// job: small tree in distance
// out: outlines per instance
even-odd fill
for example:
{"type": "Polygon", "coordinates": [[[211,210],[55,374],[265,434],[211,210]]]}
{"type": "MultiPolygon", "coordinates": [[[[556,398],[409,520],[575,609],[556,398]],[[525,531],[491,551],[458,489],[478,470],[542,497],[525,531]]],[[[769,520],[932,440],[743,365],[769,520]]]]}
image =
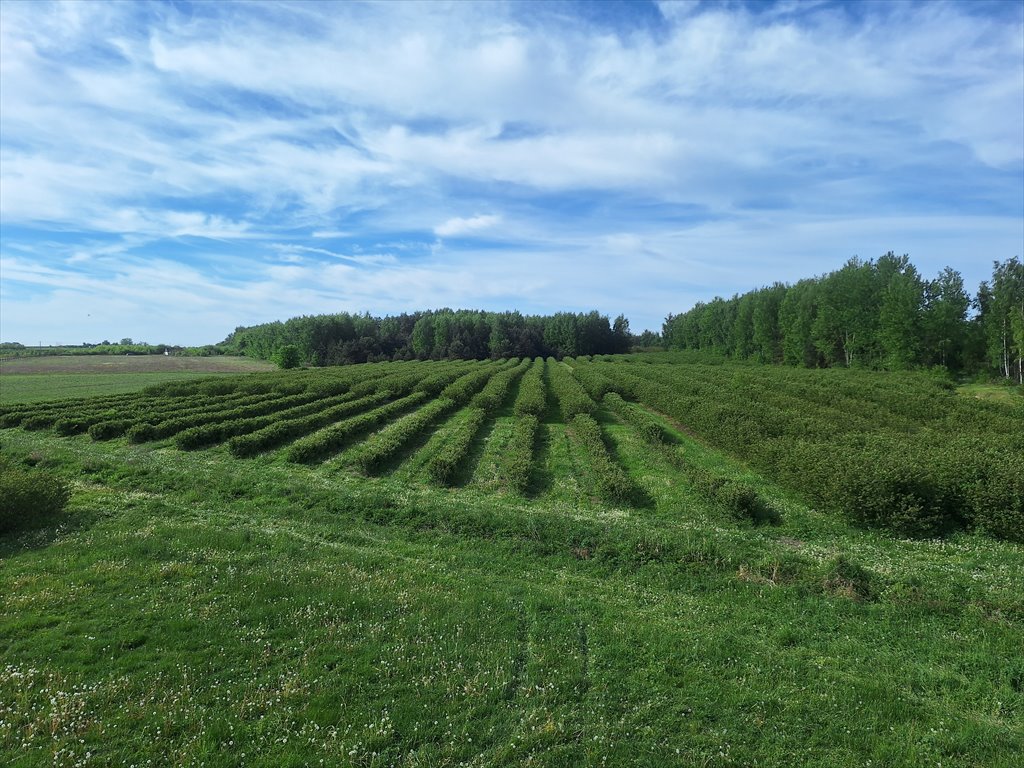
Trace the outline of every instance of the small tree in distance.
{"type": "Polygon", "coordinates": [[[299,367],[301,360],[300,352],[297,346],[293,344],[281,346],[275,356],[275,361],[281,369],[291,369],[299,367]]]}

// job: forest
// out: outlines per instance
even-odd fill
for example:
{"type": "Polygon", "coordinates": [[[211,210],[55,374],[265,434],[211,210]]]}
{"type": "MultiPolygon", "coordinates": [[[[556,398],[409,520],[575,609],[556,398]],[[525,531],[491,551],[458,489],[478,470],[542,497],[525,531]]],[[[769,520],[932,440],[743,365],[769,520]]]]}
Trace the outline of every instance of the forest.
{"type": "Polygon", "coordinates": [[[838,366],[896,370],[941,366],[955,373],[991,371],[1024,383],[1024,266],[1017,257],[994,264],[991,280],[983,282],[973,297],[966,291],[961,273],[947,267],[933,280],[924,279],[907,255],[888,253],[876,260],[851,259],[839,270],[790,285],[779,283],[727,299],[719,297],[677,315],[669,315],[663,326],[664,343],[671,349],[697,349],[713,351],[734,359],[819,368],[838,366]]]}
{"type": "Polygon", "coordinates": [[[300,317],[249,327],[238,327],[220,346],[226,354],[237,354],[270,360],[284,347],[296,347],[301,362],[318,366],[402,360],[483,359],[611,354],[629,351],[632,340],[627,319],[620,314],[613,322],[596,311],[585,313],[560,312],[550,316],[524,315],[518,312],[494,312],[443,309],[381,317],[346,313],[300,317]]]}

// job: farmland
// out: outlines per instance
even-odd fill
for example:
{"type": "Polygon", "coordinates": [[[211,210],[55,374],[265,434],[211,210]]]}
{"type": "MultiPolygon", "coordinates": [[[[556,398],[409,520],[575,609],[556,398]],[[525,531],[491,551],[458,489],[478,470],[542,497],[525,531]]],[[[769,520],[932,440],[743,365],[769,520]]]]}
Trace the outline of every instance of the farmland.
{"type": "Polygon", "coordinates": [[[677,355],[386,363],[174,381],[123,394],[5,405],[0,412],[3,455],[62,476],[74,485],[71,505],[62,518],[0,540],[0,648],[0,754],[15,764],[159,764],[522,765],[1009,765],[1024,746],[1024,558],[1020,550],[1024,405],[963,397],[944,381],[917,374],[787,370],[685,362],[677,355]]]}
{"type": "Polygon", "coordinates": [[[148,386],[184,378],[271,370],[274,366],[265,362],[235,357],[193,357],[153,355],[98,355],[94,356],[64,356],[18,357],[0,361],[0,404],[38,401],[73,396],[111,395],[138,391],[148,386]]]}

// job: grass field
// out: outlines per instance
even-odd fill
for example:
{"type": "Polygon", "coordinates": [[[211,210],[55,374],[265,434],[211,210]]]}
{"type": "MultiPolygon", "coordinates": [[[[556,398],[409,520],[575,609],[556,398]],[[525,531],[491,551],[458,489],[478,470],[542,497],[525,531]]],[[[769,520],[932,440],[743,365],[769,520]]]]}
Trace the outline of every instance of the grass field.
{"type": "Polygon", "coordinates": [[[232,357],[176,357],[153,355],[149,356],[65,356],[20,358],[0,362],[0,404],[35,402],[66,397],[82,397],[134,392],[152,385],[180,379],[219,374],[267,371],[275,368],[271,364],[246,358],[232,357]]]}
{"type": "Polygon", "coordinates": [[[1020,403],[1022,398],[1021,389],[1000,384],[965,384],[958,387],[958,391],[965,396],[983,400],[992,400],[1003,403],[1020,403]]]}
{"type": "MultiPolygon", "coordinates": [[[[294,463],[282,448],[237,460],[225,442],[205,450],[178,450],[172,437],[134,443],[17,429],[0,430],[3,454],[56,472],[74,484],[72,503],[60,520],[0,541],[0,762],[11,765],[504,766],[1016,766],[1024,743],[1024,554],[1016,544],[964,532],[939,540],[902,539],[849,526],[636,404],[593,409],[612,458],[645,495],[642,504],[602,501],[596,460],[549,390],[540,417],[526,495],[507,490],[505,473],[530,381],[521,369],[492,367],[490,381],[507,371],[508,390],[495,407],[473,400],[486,413],[451,486],[431,482],[427,470],[434,452],[453,445],[470,407],[439,417],[368,476],[345,457],[364,456],[413,411],[397,411],[366,437],[313,464],[294,463]],[[687,466],[747,483],[781,514],[777,526],[739,521],[705,494],[672,459],[673,451],[686,457],[687,466]],[[655,450],[629,417],[631,409],[656,422],[672,443],[655,450]]],[[[468,366],[429,387],[458,398],[451,377],[477,374],[468,366]]]]}

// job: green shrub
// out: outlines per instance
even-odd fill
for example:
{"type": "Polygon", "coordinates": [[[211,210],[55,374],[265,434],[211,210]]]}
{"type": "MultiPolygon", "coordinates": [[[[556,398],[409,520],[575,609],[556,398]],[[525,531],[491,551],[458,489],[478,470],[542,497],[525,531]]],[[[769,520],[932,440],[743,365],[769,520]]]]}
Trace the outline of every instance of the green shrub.
{"type": "Polygon", "coordinates": [[[502,484],[510,490],[519,493],[524,493],[528,486],[532,469],[534,449],[539,422],[537,416],[530,414],[517,416],[513,424],[513,431],[505,451],[502,455],[498,473],[502,484]]]}
{"type": "Polygon", "coordinates": [[[518,395],[514,404],[514,411],[517,416],[533,415],[538,417],[546,410],[546,391],[543,378],[544,364],[544,359],[537,357],[522,378],[518,395]]]}
{"type": "Polygon", "coordinates": [[[123,435],[132,426],[133,422],[129,420],[111,420],[94,423],[88,429],[88,435],[95,441],[100,441],[112,439],[123,435]]]}
{"type": "Polygon", "coordinates": [[[473,440],[486,418],[486,412],[482,408],[470,407],[455,418],[459,419],[445,432],[445,444],[431,456],[426,466],[428,472],[435,481],[442,484],[450,484],[455,477],[457,469],[468,453],[473,440]]]}
{"type": "Polygon", "coordinates": [[[0,534],[16,531],[38,522],[42,522],[63,511],[70,497],[70,487],[57,476],[45,471],[20,467],[0,456],[0,534]]]}

